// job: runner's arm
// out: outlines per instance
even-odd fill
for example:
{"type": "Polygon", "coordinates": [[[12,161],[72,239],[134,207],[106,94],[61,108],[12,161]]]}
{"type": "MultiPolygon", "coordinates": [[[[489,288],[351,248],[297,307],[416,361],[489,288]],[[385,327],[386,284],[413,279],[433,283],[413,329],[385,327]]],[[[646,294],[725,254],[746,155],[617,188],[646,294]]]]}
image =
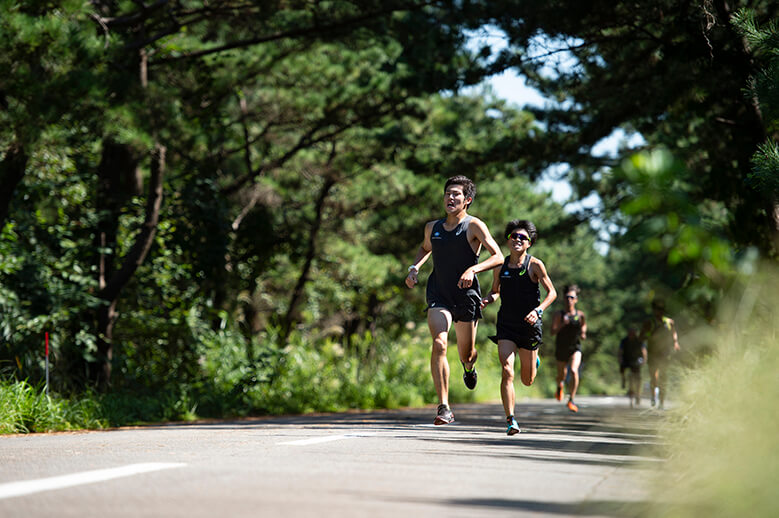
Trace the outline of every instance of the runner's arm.
{"type": "Polygon", "coordinates": [[[556,298],[557,294],[543,262],[537,258],[533,258],[530,265],[530,275],[538,279],[538,283],[542,285],[546,291],[546,295],[544,299],[537,308],[530,312],[524,320],[533,325],[540,317],[536,309],[544,310],[551,305],[556,298]]]}
{"type": "Polygon", "coordinates": [[[555,313],[552,325],[550,332],[552,336],[554,336],[558,333],[562,326],[562,316],[560,312],[559,311],[555,313]]]}
{"type": "Polygon", "coordinates": [[[477,218],[473,218],[472,223],[469,229],[473,228],[473,235],[488,252],[490,257],[466,269],[461,276],[458,282],[458,287],[463,288],[467,288],[471,286],[476,274],[493,269],[499,266],[503,263],[503,257],[499,246],[490,233],[485,223],[477,218]]]}
{"type": "Polygon", "coordinates": [[[487,305],[494,302],[499,298],[500,294],[500,283],[499,281],[500,269],[493,269],[493,277],[492,286],[490,292],[487,296],[482,299],[481,304],[482,309],[487,305]]]}
{"type": "Polygon", "coordinates": [[[680,350],[680,347],[678,341],[678,337],[677,332],[675,327],[675,323],[673,319],[669,319],[671,328],[674,346],[674,350],[676,351],[680,350]]]}
{"type": "Polygon", "coordinates": [[[422,244],[420,245],[415,258],[408,270],[408,274],[405,280],[406,285],[410,288],[413,288],[418,282],[418,276],[419,268],[425,263],[432,253],[432,247],[430,238],[434,222],[428,222],[425,227],[424,232],[424,238],[422,244]]]}
{"type": "Polygon", "coordinates": [[[586,339],[587,330],[587,326],[585,314],[581,311],[579,311],[579,315],[581,319],[582,323],[581,328],[581,334],[580,332],[581,339],[586,339]]]}

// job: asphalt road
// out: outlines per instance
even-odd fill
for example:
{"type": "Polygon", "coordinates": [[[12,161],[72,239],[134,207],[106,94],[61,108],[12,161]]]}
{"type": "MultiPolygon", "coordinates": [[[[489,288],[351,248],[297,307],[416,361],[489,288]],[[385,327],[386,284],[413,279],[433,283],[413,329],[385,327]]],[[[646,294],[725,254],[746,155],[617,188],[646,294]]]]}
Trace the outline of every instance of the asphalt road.
{"type": "Polygon", "coordinates": [[[630,410],[626,398],[579,398],[580,412],[574,415],[555,400],[519,401],[521,434],[507,437],[500,404],[454,405],[455,424],[432,427],[435,408],[333,414],[157,426],[90,432],[0,436],[0,517],[74,517],[275,517],[452,516],[459,517],[542,516],[635,516],[644,509],[650,476],[662,467],[655,433],[662,417],[649,409],[630,410]]]}

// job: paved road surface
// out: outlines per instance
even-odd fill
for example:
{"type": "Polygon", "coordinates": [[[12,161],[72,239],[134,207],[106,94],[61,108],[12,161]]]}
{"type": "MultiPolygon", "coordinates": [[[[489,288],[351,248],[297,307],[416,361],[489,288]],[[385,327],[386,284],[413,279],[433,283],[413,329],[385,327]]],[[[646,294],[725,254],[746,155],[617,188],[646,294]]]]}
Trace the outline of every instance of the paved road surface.
{"type": "Polygon", "coordinates": [[[432,426],[435,407],[400,411],[362,412],[209,423],[181,424],[95,432],[0,436],[0,517],[114,518],[135,516],[176,517],[404,517],[443,515],[458,517],[546,516],[636,516],[648,498],[647,478],[663,464],[656,454],[658,415],[650,410],[630,410],[624,398],[580,398],[580,414],[572,414],[555,400],[522,401],[519,405],[522,434],[506,437],[500,404],[453,406],[457,422],[443,427],[432,426]]]}

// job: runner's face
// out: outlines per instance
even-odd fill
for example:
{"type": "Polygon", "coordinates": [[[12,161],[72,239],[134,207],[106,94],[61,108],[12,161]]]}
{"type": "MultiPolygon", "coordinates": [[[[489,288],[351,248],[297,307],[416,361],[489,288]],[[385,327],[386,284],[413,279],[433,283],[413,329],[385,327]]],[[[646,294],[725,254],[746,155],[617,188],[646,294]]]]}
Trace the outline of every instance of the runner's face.
{"type": "Polygon", "coordinates": [[[531,245],[529,235],[525,229],[515,229],[507,236],[508,242],[508,246],[510,250],[521,253],[526,251],[531,245]]]}
{"type": "Polygon", "coordinates": [[[444,197],[445,208],[447,213],[456,213],[467,208],[467,204],[471,201],[470,198],[466,198],[463,191],[463,187],[459,185],[450,185],[446,190],[444,197]]]}
{"type": "Polygon", "coordinates": [[[566,292],[565,298],[566,296],[566,302],[571,309],[576,303],[578,299],[578,298],[575,291],[571,291],[567,293],[566,292]]]}

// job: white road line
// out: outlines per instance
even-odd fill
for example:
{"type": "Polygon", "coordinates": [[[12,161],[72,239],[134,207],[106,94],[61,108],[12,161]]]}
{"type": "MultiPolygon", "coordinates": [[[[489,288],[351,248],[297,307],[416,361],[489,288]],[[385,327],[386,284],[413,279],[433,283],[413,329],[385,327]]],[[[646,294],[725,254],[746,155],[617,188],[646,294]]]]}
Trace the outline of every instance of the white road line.
{"type": "Polygon", "coordinates": [[[118,478],[166,469],[181,467],[187,465],[182,463],[142,463],[112,468],[88,471],[53,477],[0,484],[0,499],[15,497],[46,491],[59,489],[110,480],[118,478]]]}
{"type": "Polygon", "coordinates": [[[315,444],[354,438],[366,437],[374,435],[373,433],[365,432],[339,435],[334,435],[291,441],[280,442],[276,445],[294,445],[299,446],[315,444]]]}

